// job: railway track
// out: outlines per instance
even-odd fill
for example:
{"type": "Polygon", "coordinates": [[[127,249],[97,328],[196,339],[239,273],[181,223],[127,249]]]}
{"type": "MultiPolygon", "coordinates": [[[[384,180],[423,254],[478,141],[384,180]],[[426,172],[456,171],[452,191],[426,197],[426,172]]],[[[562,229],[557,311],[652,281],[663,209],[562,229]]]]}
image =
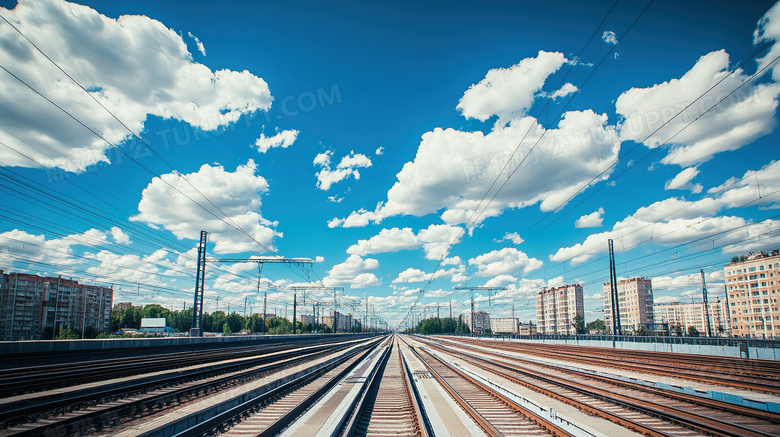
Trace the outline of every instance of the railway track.
{"type": "Polygon", "coordinates": [[[625,381],[543,364],[463,346],[457,348],[426,342],[430,346],[440,351],[460,357],[475,367],[499,376],[518,385],[532,389],[594,415],[600,416],[646,435],[723,435],[767,436],[780,434],[780,415],[769,412],[673,391],[658,389],[625,381]]]}
{"type": "MultiPolygon", "coordinates": [[[[174,357],[161,354],[138,364],[146,368],[163,362],[175,367],[156,372],[136,374],[92,384],[72,385],[52,379],[58,390],[30,391],[0,400],[1,435],[50,435],[65,436],[91,434],[119,436],[283,435],[374,436],[390,435],[419,436],[462,434],[495,436],[506,435],[572,435],[598,437],[627,434],[653,436],[780,436],[780,414],[658,387],[646,382],[553,362],[551,357],[526,357],[502,342],[480,343],[396,335],[309,345],[282,350],[242,348],[233,359],[176,368],[174,357]]],[[[679,366],[689,373],[695,363],[687,362],[679,366]]],[[[135,359],[111,362],[131,366],[135,359]]],[[[62,379],[75,375],[63,372],[62,379]]],[[[87,371],[87,364],[77,371],[87,371]]]]}
{"type": "Polygon", "coordinates": [[[418,393],[414,386],[409,369],[401,352],[399,339],[394,335],[392,347],[368,387],[349,423],[346,427],[345,434],[350,435],[363,436],[367,435],[374,436],[390,435],[401,436],[429,436],[434,434],[426,420],[418,393]]]}
{"type": "Polygon", "coordinates": [[[97,380],[113,379],[178,368],[239,358],[258,357],[276,352],[308,345],[323,345],[337,341],[330,339],[326,341],[309,340],[244,347],[226,348],[179,353],[157,354],[152,356],[91,360],[75,363],[34,366],[2,370],[3,378],[0,382],[0,400],[14,396],[76,385],[97,380]]]}
{"type": "Polygon", "coordinates": [[[80,435],[118,429],[185,406],[199,401],[206,397],[217,395],[265,380],[265,391],[261,390],[257,395],[276,389],[276,385],[289,383],[274,383],[274,375],[283,374],[293,368],[306,369],[307,363],[325,356],[333,357],[326,363],[307,370],[299,370],[296,378],[307,376],[311,378],[319,377],[322,371],[329,370],[360,350],[370,349],[377,341],[356,341],[352,340],[336,344],[311,346],[265,355],[259,358],[243,358],[213,365],[207,364],[188,369],[171,371],[117,381],[113,384],[97,384],[98,388],[92,387],[82,390],[76,389],[58,396],[53,393],[24,395],[17,402],[4,405],[0,414],[6,426],[0,431],[0,435],[80,435]]]}
{"type": "Polygon", "coordinates": [[[447,362],[425,350],[411,348],[416,357],[428,368],[431,374],[482,429],[488,436],[515,435],[523,436],[570,435],[560,425],[519,405],[513,400],[490,386],[474,378],[447,362]]]}
{"type": "Polygon", "coordinates": [[[478,341],[466,338],[459,338],[458,342],[472,345],[489,346],[495,349],[519,353],[557,360],[565,360],[577,364],[583,364],[658,375],[674,377],[739,389],[756,391],[780,395],[780,363],[772,361],[750,360],[719,356],[717,361],[697,355],[613,349],[581,346],[569,346],[565,347],[516,342],[478,341]]]}

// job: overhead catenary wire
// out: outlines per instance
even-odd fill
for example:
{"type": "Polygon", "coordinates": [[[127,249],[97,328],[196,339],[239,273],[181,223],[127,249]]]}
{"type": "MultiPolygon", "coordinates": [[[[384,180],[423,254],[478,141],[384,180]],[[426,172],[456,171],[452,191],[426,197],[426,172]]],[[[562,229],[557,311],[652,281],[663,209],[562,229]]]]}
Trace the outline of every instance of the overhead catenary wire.
{"type": "MultiPolygon", "coordinates": [[[[472,227],[477,223],[477,219],[484,213],[498,194],[508,182],[511,177],[520,167],[525,160],[537,146],[548,129],[545,129],[539,139],[525,156],[521,162],[509,175],[490,200],[481,213],[475,216],[481,205],[503,172],[503,170],[497,174],[496,178],[479,203],[474,209],[471,216],[466,222],[464,227],[456,238],[451,242],[443,253],[432,273],[432,277],[422,289],[426,291],[437,277],[436,274],[442,266],[444,261],[455,247],[459,245],[466,233],[468,228],[472,227]]],[[[613,50],[614,50],[615,44],[594,68],[566,104],[556,120],[560,117],[573,99],[581,90],[613,50]]],[[[578,61],[587,47],[598,32],[605,21],[614,8],[617,3],[616,1],[601,21],[577,58],[578,61]]],[[[618,44],[623,39],[645,13],[652,4],[654,0],[650,0],[645,7],[618,40],[618,44]]],[[[514,156],[520,148],[525,138],[531,130],[531,126],[524,136],[508,159],[504,167],[504,170],[510,165],[514,158],[514,156]]],[[[418,298],[412,306],[407,314],[406,320],[424,293],[418,294],[418,298]]]]}
{"type": "MultiPolygon", "coordinates": [[[[780,56],[778,56],[759,70],[746,80],[692,120],[686,124],[657,147],[652,149],[639,160],[633,163],[617,175],[612,177],[607,181],[597,190],[564,213],[558,215],[558,217],[530,236],[527,237],[526,241],[539,233],[592,197],[631,169],[654,152],[660,149],[661,145],[670,143],[674,138],[691,125],[697,121],[754,79],[761,76],[765,71],[777,62],[780,56]]],[[[646,140],[666,126],[673,120],[714,89],[715,87],[737,71],[740,71],[740,67],[757,56],[767,48],[771,44],[767,44],[758,49],[748,58],[742,61],[735,70],[733,70],[722,78],[679,112],[652,132],[642,141],[637,143],[629,152],[630,153],[646,140]]],[[[528,230],[532,229],[571,200],[617,164],[617,162],[611,165],[600,174],[592,179],[589,183],[583,185],[578,192],[572,195],[558,207],[554,209],[537,222],[521,235],[521,238],[528,230]]],[[[449,250],[459,243],[458,240],[449,250]]]]}
{"type": "MultiPolygon", "coordinates": [[[[136,133],[103,104],[79,82],[41,49],[18,28],[1,14],[0,17],[28,42],[53,65],[66,76],[126,130],[135,138],[144,145],[179,177],[183,180],[211,205],[221,213],[225,218],[229,220],[233,227],[248,237],[266,251],[266,253],[278,254],[278,252],[270,248],[259,241],[239,225],[217,205],[213,202],[187,179],[184,175],[179,172],[136,133]]],[[[312,268],[311,272],[317,279],[322,280],[312,268]]],[[[113,147],[129,157],[125,152],[115,146],[113,147]]],[[[200,207],[209,212],[199,204],[195,202],[200,207]]],[[[134,162],[138,163],[135,159],[131,158],[134,162]]],[[[195,201],[185,195],[189,199],[194,202],[195,201]]],[[[308,272],[306,272],[308,279],[308,272]]]]}
{"type": "MultiPolygon", "coordinates": [[[[90,127],[39,91],[2,65],[0,65],[0,69],[4,71],[31,90],[36,94],[57,108],[107,144],[108,145],[118,151],[164,183],[169,187],[195,204],[218,220],[230,226],[230,223],[203,205],[192,198],[149,168],[145,166],[90,127]]],[[[248,235],[242,228],[233,228],[248,235]]],[[[259,244],[254,238],[250,236],[253,240],[259,244]]],[[[307,275],[304,279],[309,279],[307,275]]]]}

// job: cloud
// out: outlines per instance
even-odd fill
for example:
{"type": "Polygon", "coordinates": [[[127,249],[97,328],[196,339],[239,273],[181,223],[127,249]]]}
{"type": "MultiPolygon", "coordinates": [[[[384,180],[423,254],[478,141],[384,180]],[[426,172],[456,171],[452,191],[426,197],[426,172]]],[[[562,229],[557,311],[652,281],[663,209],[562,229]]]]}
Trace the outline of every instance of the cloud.
{"type": "Polygon", "coordinates": [[[622,118],[619,128],[622,139],[640,142],[652,149],[664,146],[668,149],[667,155],[662,159],[662,163],[690,167],[709,160],[717,153],[736,150],[771,132],[776,125],[775,114],[780,85],[776,83],[751,84],[730,95],[730,93],[748,80],[749,76],[739,69],[729,76],[729,56],[723,49],[702,56],[691,69],[678,79],[674,79],[646,88],[633,88],[621,94],[616,101],[616,111],[622,118]],[[715,108],[692,124],[694,119],[716,104],[715,108]],[[679,116],[672,118],[690,103],[694,104],[679,116]]]}
{"type": "MultiPolygon", "coordinates": [[[[408,268],[399,274],[399,276],[391,282],[394,284],[399,283],[404,283],[425,282],[441,278],[459,276],[465,274],[465,266],[461,265],[456,267],[448,269],[440,269],[433,273],[425,273],[424,271],[414,268],[408,268]]],[[[452,282],[460,282],[453,279],[452,282]]]]}
{"type": "Polygon", "coordinates": [[[737,253],[764,248],[780,242],[780,238],[773,237],[772,231],[779,223],[771,220],[751,225],[746,231],[732,232],[749,224],[744,218],[732,216],[714,216],[719,210],[750,204],[767,208],[779,208],[778,202],[770,197],[759,197],[759,192],[767,193],[780,191],[780,161],[774,161],[757,171],[747,171],[742,178],[732,178],[722,185],[710,189],[707,196],[693,202],[674,197],[659,201],[637,209],[635,213],[615,223],[612,230],[589,235],[582,243],[560,248],[550,259],[557,262],[571,261],[572,265],[580,264],[594,257],[598,254],[607,252],[607,239],[615,240],[615,251],[651,242],[662,246],[671,246],[710,236],[717,236],[718,243],[723,245],[722,253],[737,253]],[[746,238],[745,232],[753,237],[746,238]]]}
{"type": "Polygon", "coordinates": [[[505,274],[510,274],[516,272],[520,272],[525,275],[540,268],[543,264],[543,262],[535,258],[528,257],[525,253],[515,248],[509,247],[489,252],[468,260],[469,265],[475,266],[478,270],[475,276],[495,276],[505,274]]]}
{"type": "Polygon", "coordinates": [[[323,168],[316,173],[317,181],[317,188],[325,191],[329,190],[332,185],[346,179],[351,176],[358,180],[360,179],[360,174],[357,168],[365,168],[373,166],[370,158],[360,153],[356,154],[353,152],[343,157],[335,169],[331,169],[331,159],[333,155],[333,151],[327,151],[316,155],[313,164],[323,168]]]}
{"type": "Polygon", "coordinates": [[[564,97],[579,90],[575,85],[570,83],[566,83],[557,90],[551,95],[551,99],[555,99],[560,97],[564,97]]]}
{"type": "Polygon", "coordinates": [[[679,303],[680,301],[680,296],[660,296],[658,297],[654,297],[654,304],[662,304],[679,303]]]}
{"type": "Polygon", "coordinates": [[[130,237],[122,231],[122,229],[116,226],[111,228],[111,233],[114,240],[117,244],[123,244],[125,245],[130,244],[130,237]]]}
{"type": "Polygon", "coordinates": [[[107,250],[102,250],[96,253],[85,253],[85,257],[99,263],[86,269],[87,273],[96,277],[99,282],[114,282],[121,281],[144,284],[146,286],[165,286],[169,284],[159,276],[166,273],[165,267],[171,268],[176,266],[168,260],[169,253],[163,249],[159,249],[148,255],[120,254],[107,250]]]}
{"type": "Polygon", "coordinates": [[[428,274],[421,270],[414,268],[408,268],[400,273],[397,278],[392,281],[392,283],[407,283],[422,282],[430,280],[432,276],[431,274],[428,274]]]}
{"type": "Polygon", "coordinates": [[[511,275],[503,274],[494,277],[487,281],[483,286],[488,287],[501,287],[505,286],[510,283],[516,282],[517,278],[511,275]]]}
{"type": "Polygon", "coordinates": [[[517,245],[521,244],[524,240],[522,239],[518,233],[514,232],[511,233],[507,232],[504,236],[504,237],[498,240],[493,240],[496,242],[510,241],[514,244],[517,245]]]}
{"type": "Polygon", "coordinates": [[[263,153],[267,152],[269,149],[277,147],[286,148],[292,145],[296,141],[299,131],[297,130],[284,130],[271,137],[266,137],[262,132],[255,143],[258,152],[263,153]]]}
{"type": "Polygon", "coordinates": [[[360,239],[358,243],[351,246],[347,249],[347,254],[364,255],[417,249],[419,246],[419,241],[410,228],[393,228],[391,229],[383,229],[376,235],[367,240],[360,239]]]}
{"type": "MultiPolygon", "coordinates": [[[[603,171],[617,161],[620,145],[617,130],[608,124],[608,116],[588,109],[563,113],[556,126],[546,129],[534,118],[525,115],[525,110],[532,105],[535,97],[548,95],[542,88],[547,78],[568,61],[562,54],[540,51],[537,57],[524,59],[510,68],[489,70],[484,80],[470,87],[456,106],[464,117],[484,120],[498,114],[499,119],[489,132],[437,128],[422,135],[414,160],[406,163],[396,176],[397,180],[387,192],[387,200],[378,203],[373,210],[361,208],[345,218],[334,218],[327,223],[329,227],[358,227],[380,222],[386,218],[400,215],[423,216],[439,212],[444,223],[451,225],[467,223],[470,234],[476,225],[488,218],[498,216],[507,208],[519,209],[538,203],[541,211],[551,211],[563,206],[576,194],[595,179],[604,179],[610,176],[603,171]],[[507,181],[489,202],[484,202],[485,194],[494,190],[497,177],[507,181]]],[[[574,86],[563,86],[559,92],[571,92],[574,86]]]]}
{"type": "Polygon", "coordinates": [[[193,39],[193,40],[196,44],[198,51],[204,56],[206,56],[206,52],[204,44],[203,44],[199,38],[190,32],[188,32],[188,36],[193,39]]]}
{"type": "Polygon", "coordinates": [[[425,259],[438,260],[446,255],[451,245],[456,242],[459,237],[463,232],[463,228],[455,226],[443,225],[430,225],[428,228],[420,230],[417,236],[425,252],[425,259]]]}
{"type": "MultiPolygon", "coordinates": [[[[762,43],[780,40],[780,3],[775,3],[759,21],[756,29],[754,33],[754,44],[758,45],[762,43]]],[[[758,59],[758,69],[761,69],[768,65],[776,58],[780,55],[780,45],[774,44],[765,56],[758,59]]],[[[776,65],[771,68],[772,74],[773,81],[780,81],[780,72],[776,65]]]]}
{"type": "Polygon", "coordinates": [[[339,286],[349,284],[351,288],[362,288],[381,285],[381,281],[373,273],[369,273],[370,270],[374,270],[378,268],[379,264],[378,260],[371,258],[364,259],[355,254],[349,256],[345,262],[335,265],[327,272],[328,274],[323,280],[323,284],[327,286],[339,286]]]}
{"type": "Polygon", "coordinates": [[[618,42],[615,32],[611,31],[605,31],[602,35],[602,40],[608,44],[612,45],[616,45],[618,42]]]}
{"type": "Polygon", "coordinates": [[[364,210],[354,211],[345,219],[334,219],[328,225],[346,227],[365,226],[370,222],[379,223],[385,218],[400,215],[422,216],[444,210],[440,217],[449,225],[469,222],[472,226],[488,218],[498,216],[505,208],[520,208],[539,203],[541,211],[551,211],[561,206],[582,187],[596,178],[607,178],[608,174],[601,173],[617,160],[620,145],[615,129],[607,125],[607,116],[587,110],[566,112],[556,129],[549,129],[542,139],[543,128],[531,117],[513,120],[507,127],[496,127],[489,133],[436,129],[423,135],[414,161],[406,163],[397,175],[397,180],[387,193],[387,201],[378,204],[374,211],[364,210]],[[518,170],[496,196],[485,211],[486,204],[482,202],[496,176],[504,177],[514,170],[518,170]],[[525,138],[514,155],[519,138],[525,138]],[[475,216],[474,211],[479,205],[481,214],[475,216]]]}
{"type": "Polygon", "coordinates": [[[603,222],[602,214],[605,212],[603,208],[599,208],[598,210],[592,213],[582,216],[575,221],[575,228],[586,228],[601,227],[603,222]]]}
{"type": "Polygon", "coordinates": [[[384,147],[378,147],[375,151],[375,155],[379,156],[383,154],[384,147]]]}
{"type": "Polygon", "coordinates": [[[489,70],[484,79],[470,87],[459,101],[457,108],[466,119],[473,118],[484,121],[494,115],[498,116],[500,122],[505,122],[517,115],[523,115],[533,102],[536,93],[540,91],[548,76],[555,72],[567,61],[563,54],[539,51],[537,57],[524,59],[518,63],[508,68],[499,68],[489,70]]]}
{"type": "MultiPolygon", "coordinates": [[[[64,269],[75,265],[79,262],[72,257],[73,253],[72,246],[77,245],[93,246],[104,242],[104,234],[97,230],[91,229],[80,235],[76,234],[57,239],[47,240],[45,235],[30,234],[21,230],[16,229],[0,233],[0,260],[9,264],[13,263],[44,263],[64,269]]],[[[31,268],[36,268],[35,264],[31,264],[31,268]]]]}
{"type": "Polygon", "coordinates": [[[239,165],[234,172],[228,172],[221,166],[203,165],[198,172],[185,175],[186,181],[179,174],[164,174],[159,178],[155,177],[143,191],[138,207],[139,214],[130,219],[156,227],[161,227],[171,232],[179,239],[198,239],[201,230],[209,231],[209,243],[215,243],[214,253],[239,253],[249,251],[262,251],[260,246],[235,228],[240,225],[254,239],[273,250],[273,238],[283,235],[274,229],[277,223],[264,219],[260,213],[261,195],[269,190],[267,181],[261,176],[255,174],[257,166],[251,158],[246,165],[239,165]],[[213,202],[223,212],[218,211],[201,196],[198,191],[213,202]],[[214,215],[192,202],[200,203],[214,215]],[[229,217],[224,219],[222,212],[229,217]]]}
{"type": "MultiPolygon", "coordinates": [[[[179,120],[206,131],[219,129],[238,119],[241,115],[271,108],[272,98],[266,81],[246,71],[213,70],[202,64],[194,62],[181,35],[158,21],[145,16],[127,15],[115,19],[107,17],[86,6],[51,0],[22,1],[12,10],[2,9],[3,15],[41,48],[50,58],[81,83],[97,100],[135,132],[142,133],[150,116],[179,120]]],[[[105,152],[110,146],[16,80],[6,77],[0,84],[0,131],[4,132],[4,142],[48,167],[57,167],[68,171],[83,172],[89,165],[110,161],[105,152]]],[[[117,145],[130,138],[130,134],[82,90],[69,80],[8,25],[0,28],[0,63],[75,117],[88,123],[91,128],[108,141],[117,145]]],[[[38,167],[35,163],[7,148],[0,148],[0,162],[8,166],[38,167]]]]}
{"type": "Polygon", "coordinates": [[[700,184],[692,184],[691,181],[699,174],[699,170],[695,167],[690,167],[683,170],[672,179],[667,181],[665,185],[665,190],[677,189],[682,190],[688,190],[695,194],[701,193],[703,186],[700,184]]]}

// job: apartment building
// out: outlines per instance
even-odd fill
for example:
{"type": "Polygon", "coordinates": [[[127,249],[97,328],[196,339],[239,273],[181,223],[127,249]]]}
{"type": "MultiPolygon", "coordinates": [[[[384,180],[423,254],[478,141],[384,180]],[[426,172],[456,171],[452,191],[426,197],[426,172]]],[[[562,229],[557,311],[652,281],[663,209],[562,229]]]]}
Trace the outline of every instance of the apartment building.
{"type": "Polygon", "coordinates": [[[778,304],[778,295],[780,295],[780,251],[774,250],[770,252],[760,252],[732,258],[732,262],[724,267],[725,281],[732,335],[737,337],[774,339],[780,337],[780,312],[778,304]]]}
{"type": "Polygon", "coordinates": [[[574,327],[575,317],[578,316],[584,317],[583,293],[582,287],[578,284],[573,284],[541,290],[536,297],[536,321],[538,333],[543,334],[576,334],[576,328],[574,327]]]}
{"type": "MultiPolygon", "coordinates": [[[[670,331],[674,331],[678,326],[687,336],[687,330],[689,326],[693,326],[702,336],[706,335],[705,311],[703,302],[695,302],[691,303],[681,303],[659,304],[654,305],[653,310],[654,323],[668,325],[670,331]]],[[[711,335],[716,336],[730,333],[730,323],[727,314],[728,308],[725,301],[716,300],[718,301],[708,303],[706,316],[708,317],[710,323],[711,335]]]]}
{"type": "Polygon", "coordinates": [[[306,315],[300,314],[302,315],[298,315],[298,321],[305,324],[312,324],[314,321],[314,316],[312,315],[306,315]]]}
{"type": "MultiPolygon", "coordinates": [[[[651,279],[639,277],[625,279],[619,279],[616,284],[618,296],[618,312],[622,333],[630,333],[636,331],[640,326],[648,327],[654,323],[653,310],[653,299],[651,279]]],[[[611,283],[606,281],[603,285],[604,305],[604,314],[607,333],[613,334],[613,326],[611,283]]]]}
{"type": "Polygon", "coordinates": [[[356,320],[354,320],[351,314],[343,314],[338,311],[334,311],[332,310],[329,316],[322,316],[322,323],[330,327],[335,331],[343,331],[347,332],[351,331],[354,326],[356,326],[356,320]]]}
{"type": "Polygon", "coordinates": [[[61,326],[77,332],[108,333],[110,328],[110,316],[114,289],[92,285],[80,284],[76,281],[59,277],[44,277],[21,273],[6,273],[0,269],[0,340],[43,339],[52,339],[61,326]]]}

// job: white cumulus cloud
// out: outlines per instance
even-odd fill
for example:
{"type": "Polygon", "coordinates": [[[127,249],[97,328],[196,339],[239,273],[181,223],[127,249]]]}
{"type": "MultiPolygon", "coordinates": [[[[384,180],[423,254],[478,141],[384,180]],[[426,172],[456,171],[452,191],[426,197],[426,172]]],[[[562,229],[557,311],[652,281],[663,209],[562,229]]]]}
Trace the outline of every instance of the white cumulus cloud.
{"type": "Polygon", "coordinates": [[[292,145],[296,141],[299,131],[297,130],[284,130],[272,136],[266,137],[262,132],[255,143],[258,152],[263,153],[267,152],[269,149],[277,147],[286,148],[292,145]]]}
{"type": "Polygon", "coordinates": [[[539,269],[543,265],[542,261],[531,257],[516,248],[508,247],[483,254],[468,260],[469,265],[475,266],[478,270],[475,276],[494,276],[519,272],[525,275],[535,270],[539,269]]]}
{"type": "Polygon", "coordinates": [[[592,213],[582,216],[575,221],[575,228],[586,228],[601,227],[603,222],[602,214],[605,212],[603,208],[599,208],[598,210],[592,213]]]}
{"type": "Polygon", "coordinates": [[[378,260],[371,258],[364,259],[357,255],[351,255],[342,263],[334,265],[323,280],[324,286],[341,286],[347,284],[352,288],[363,288],[373,286],[381,285],[381,280],[374,274],[369,271],[376,270],[379,266],[378,260]]]}
{"type": "Polygon", "coordinates": [[[688,190],[695,194],[701,193],[703,186],[700,184],[693,184],[692,181],[699,173],[698,167],[690,167],[681,171],[673,178],[667,181],[665,185],[666,190],[676,189],[681,190],[688,190]]]}
{"type": "MultiPolygon", "coordinates": [[[[42,51],[78,81],[104,106],[136,133],[142,132],[149,116],[179,120],[206,131],[216,130],[238,119],[241,115],[270,108],[272,99],[267,82],[247,71],[213,70],[194,61],[181,35],[158,21],[145,16],[125,15],[115,19],[105,16],[86,6],[55,0],[22,1],[12,11],[0,7],[0,12],[23,33],[29,36],[42,51]]],[[[0,82],[0,129],[4,134],[3,142],[49,167],[57,167],[68,171],[81,172],[91,165],[110,161],[104,152],[112,147],[18,81],[8,77],[0,82]]],[[[131,137],[127,130],[39,53],[10,26],[0,26],[0,63],[75,117],[83,121],[110,143],[119,144],[131,137]]],[[[37,167],[35,163],[7,148],[0,148],[0,162],[9,166],[37,167]]]]}
{"type": "Polygon", "coordinates": [[[419,242],[411,228],[393,228],[391,229],[383,229],[376,235],[367,240],[360,239],[358,243],[351,246],[346,250],[348,254],[364,255],[391,252],[395,252],[401,250],[411,250],[419,248],[419,242]]]}
{"type": "Polygon", "coordinates": [[[484,121],[494,115],[498,116],[501,121],[507,121],[517,115],[523,115],[533,102],[536,93],[540,91],[548,76],[558,70],[567,61],[563,54],[539,51],[537,57],[524,59],[518,63],[508,68],[491,69],[480,82],[471,86],[464,94],[456,108],[467,118],[473,118],[484,121]]]}
{"type": "Polygon", "coordinates": [[[624,118],[620,125],[621,138],[642,143],[651,148],[666,146],[669,152],[660,162],[686,167],[693,166],[711,159],[715,154],[738,149],[771,132],[776,125],[775,114],[780,85],[776,83],[753,83],[740,89],[733,94],[728,94],[747,81],[749,76],[739,69],[724,79],[729,72],[729,56],[723,49],[702,56],[691,69],[678,79],[674,79],[646,88],[633,88],[621,94],[616,101],[616,111],[624,118]],[[713,106],[715,107],[693,124],[692,121],[713,106]],[[693,105],[683,111],[688,104],[693,105]]]}
{"type": "Polygon", "coordinates": [[[604,31],[602,35],[602,40],[608,44],[614,45],[618,43],[617,37],[615,32],[613,31],[604,31]]]}
{"type": "Polygon", "coordinates": [[[201,229],[209,232],[209,242],[215,243],[214,253],[239,253],[247,251],[265,252],[257,243],[236,229],[237,224],[255,240],[273,250],[273,237],[282,237],[281,233],[275,230],[276,223],[263,218],[260,212],[262,194],[268,192],[268,183],[263,177],[255,174],[257,169],[255,162],[250,159],[247,164],[238,166],[234,172],[228,172],[221,166],[203,165],[198,172],[184,175],[187,181],[177,174],[164,174],[159,178],[155,177],[143,191],[138,207],[139,214],[130,219],[166,229],[180,239],[199,239],[201,229]],[[202,197],[200,193],[213,202],[222,212],[218,211],[202,197]],[[193,200],[199,203],[214,214],[208,212],[196,204],[193,200]],[[223,211],[230,219],[223,217],[223,211]]]}
{"type": "Polygon", "coordinates": [[[359,168],[365,168],[373,166],[371,160],[365,155],[358,153],[351,152],[350,154],[343,157],[334,170],[331,165],[331,160],[333,155],[333,151],[327,151],[316,155],[313,164],[322,168],[321,170],[316,173],[317,181],[317,188],[327,192],[332,185],[346,179],[351,176],[358,180],[360,179],[359,168]]]}

